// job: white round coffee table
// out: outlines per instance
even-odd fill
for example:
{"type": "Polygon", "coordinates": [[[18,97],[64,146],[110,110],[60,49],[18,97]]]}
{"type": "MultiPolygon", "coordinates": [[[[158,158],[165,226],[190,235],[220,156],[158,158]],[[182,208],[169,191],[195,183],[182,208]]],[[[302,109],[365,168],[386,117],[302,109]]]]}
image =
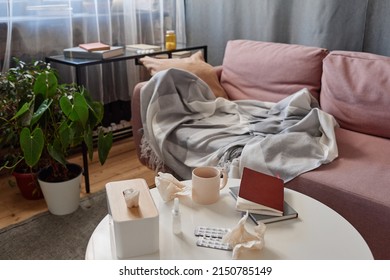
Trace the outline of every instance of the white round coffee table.
{"type": "MultiPolygon", "coordinates": [[[[292,190],[285,189],[285,199],[299,214],[298,218],[269,224],[265,233],[265,246],[262,251],[240,256],[245,259],[283,259],[310,260],[373,259],[372,253],[364,240],[354,227],[340,215],[325,205],[307,196],[292,190]]],[[[159,252],[154,254],[141,256],[135,259],[231,259],[232,252],[228,251],[198,247],[196,243],[197,237],[194,236],[194,230],[196,226],[233,228],[241,218],[241,213],[235,210],[235,201],[229,193],[229,187],[240,185],[240,179],[230,179],[227,186],[222,190],[220,199],[217,203],[210,205],[200,205],[193,203],[190,196],[180,198],[180,205],[182,224],[182,232],[179,236],[172,233],[171,222],[171,212],[174,201],[166,202],[162,200],[157,189],[152,189],[151,193],[159,212],[159,252]]],[[[110,220],[108,215],[98,224],[90,239],[86,251],[85,259],[116,259],[115,246],[111,246],[110,235],[110,220]]],[[[254,227],[254,223],[248,217],[247,224],[249,231],[254,227]]],[[[128,237],[132,238],[139,238],[142,243],[142,237],[128,237]]],[[[190,180],[184,182],[190,185],[190,180]]]]}

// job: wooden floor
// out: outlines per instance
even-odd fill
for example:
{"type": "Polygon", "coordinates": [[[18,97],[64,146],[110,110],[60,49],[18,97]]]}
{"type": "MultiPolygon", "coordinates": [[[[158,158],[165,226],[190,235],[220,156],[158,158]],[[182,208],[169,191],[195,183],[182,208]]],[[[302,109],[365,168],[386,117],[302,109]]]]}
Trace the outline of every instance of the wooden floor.
{"type": "MultiPolygon", "coordinates": [[[[103,189],[107,182],[137,178],[144,178],[150,186],[154,184],[155,173],[143,165],[139,162],[136,153],[135,146],[131,136],[126,139],[115,141],[106,163],[102,166],[98,163],[97,154],[94,155],[93,161],[89,163],[89,171],[91,194],[103,189]]],[[[14,183],[14,177],[1,176],[0,179],[0,228],[20,222],[30,217],[47,210],[47,207],[44,199],[38,200],[27,200],[22,197],[17,186],[14,183]]],[[[69,158],[69,161],[82,165],[82,157],[79,153],[69,158]]],[[[81,197],[87,196],[85,190],[84,179],[81,188],[81,197]]]]}

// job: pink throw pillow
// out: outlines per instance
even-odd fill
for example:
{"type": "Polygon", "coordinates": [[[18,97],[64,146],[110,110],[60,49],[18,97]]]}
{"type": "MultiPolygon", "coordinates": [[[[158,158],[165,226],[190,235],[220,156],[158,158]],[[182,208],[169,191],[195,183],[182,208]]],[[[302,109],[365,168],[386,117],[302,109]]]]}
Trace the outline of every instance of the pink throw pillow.
{"type": "Polygon", "coordinates": [[[390,138],[390,58],[383,56],[368,53],[344,51],[333,51],[325,58],[320,99],[321,108],[335,117],[341,126],[346,129],[382,137],[390,138]]]}
{"type": "Polygon", "coordinates": [[[276,102],[306,87],[317,100],[320,91],[322,70],[322,61],[327,54],[327,50],[321,48],[298,45],[244,40],[234,40],[228,42],[226,48],[223,63],[223,69],[221,77],[221,84],[225,90],[230,99],[234,100],[243,99],[253,99],[276,102]]]}

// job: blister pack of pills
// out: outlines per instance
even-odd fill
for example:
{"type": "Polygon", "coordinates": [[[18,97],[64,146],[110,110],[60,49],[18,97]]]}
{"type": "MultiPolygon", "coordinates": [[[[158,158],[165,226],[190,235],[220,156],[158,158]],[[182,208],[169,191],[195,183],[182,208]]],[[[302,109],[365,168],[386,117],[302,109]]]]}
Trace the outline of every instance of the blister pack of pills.
{"type": "Polygon", "coordinates": [[[215,249],[224,250],[228,250],[228,251],[232,250],[232,249],[228,243],[224,243],[223,244],[222,239],[218,238],[204,237],[199,237],[196,243],[197,245],[197,246],[215,249]]]}
{"type": "Polygon", "coordinates": [[[224,228],[214,228],[201,226],[197,226],[199,227],[196,227],[194,233],[198,238],[197,243],[196,241],[197,246],[198,246],[215,249],[224,250],[232,250],[232,249],[228,243],[221,242],[224,235],[230,231],[230,229],[224,228]]]}
{"type": "Polygon", "coordinates": [[[195,236],[209,237],[216,238],[221,238],[227,233],[231,230],[230,229],[224,228],[216,228],[201,226],[197,226],[199,227],[196,227],[194,232],[195,236]]]}

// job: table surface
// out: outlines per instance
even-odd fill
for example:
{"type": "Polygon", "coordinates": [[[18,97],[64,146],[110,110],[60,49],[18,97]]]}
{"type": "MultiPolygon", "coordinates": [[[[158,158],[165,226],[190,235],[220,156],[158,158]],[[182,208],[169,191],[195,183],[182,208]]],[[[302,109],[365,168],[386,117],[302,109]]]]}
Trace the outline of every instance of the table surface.
{"type": "Polygon", "coordinates": [[[59,55],[50,56],[46,57],[46,62],[54,62],[68,65],[76,67],[87,66],[91,65],[108,63],[113,62],[126,60],[130,60],[134,59],[135,60],[145,56],[153,56],[160,55],[164,54],[171,55],[176,52],[184,51],[203,50],[204,54],[203,54],[206,61],[207,61],[207,45],[191,46],[184,45],[182,44],[178,44],[176,50],[166,50],[163,46],[160,51],[156,51],[152,53],[146,54],[139,53],[135,50],[126,49],[124,54],[104,59],[96,59],[74,58],[69,58],[64,56],[63,54],[59,55]]]}
{"type": "MultiPolygon", "coordinates": [[[[298,218],[267,224],[265,235],[265,245],[263,250],[241,255],[240,258],[247,259],[289,259],[306,260],[373,259],[372,253],[363,238],[351,224],[336,212],[320,202],[293,190],[285,189],[285,199],[299,214],[298,218]]],[[[159,252],[134,258],[137,259],[231,259],[233,252],[199,247],[196,244],[197,237],[194,236],[194,228],[198,226],[233,228],[241,218],[241,213],[235,210],[235,201],[229,193],[229,187],[240,185],[240,179],[229,179],[228,185],[221,192],[221,196],[218,202],[211,205],[199,205],[192,201],[190,196],[180,197],[180,205],[182,225],[182,232],[179,236],[172,233],[171,212],[174,201],[164,202],[156,188],[152,189],[151,193],[159,212],[159,252]]],[[[110,220],[108,214],[99,224],[94,231],[88,243],[85,259],[115,259],[116,253],[110,242],[110,220]]],[[[252,231],[255,224],[248,218],[246,225],[248,230],[252,231]]],[[[191,181],[184,181],[185,184],[190,185],[191,181]]]]}

